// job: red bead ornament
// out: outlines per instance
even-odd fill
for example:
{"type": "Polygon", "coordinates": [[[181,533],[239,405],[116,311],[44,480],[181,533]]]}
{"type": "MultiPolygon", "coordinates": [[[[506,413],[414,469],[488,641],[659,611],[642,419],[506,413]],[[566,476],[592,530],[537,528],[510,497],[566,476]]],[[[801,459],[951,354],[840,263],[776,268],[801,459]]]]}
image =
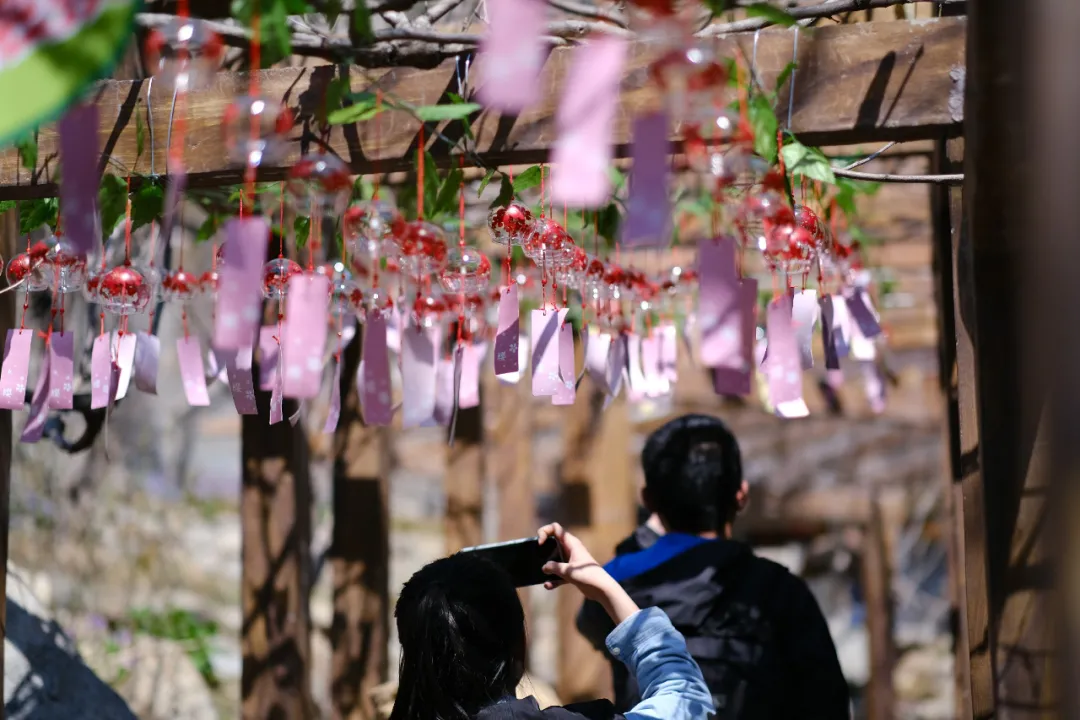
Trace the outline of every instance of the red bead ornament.
{"type": "Polygon", "coordinates": [[[534,221],[533,215],[529,209],[518,203],[512,203],[504,207],[495,208],[489,213],[488,226],[494,242],[509,246],[522,245],[530,232],[534,221]]]}
{"type": "Polygon", "coordinates": [[[563,257],[561,252],[566,244],[572,242],[566,232],[559,223],[549,218],[539,218],[532,224],[531,229],[522,246],[524,253],[538,265],[550,268],[554,268],[557,264],[557,260],[563,257]]]}
{"type": "Polygon", "coordinates": [[[211,270],[204,273],[199,280],[199,292],[204,295],[211,297],[215,297],[219,286],[220,278],[220,273],[216,270],[211,270]]]}
{"type": "Polygon", "coordinates": [[[434,223],[418,220],[405,223],[396,239],[399,249],[399,260],[402,271],[414,278],[421,278],[440,271],[446,265],[447,255],[446,233],[434,223]]]}
{"type": "Polygon", "coordinates": [[[182,269],[178,269],[170,273],[166,274],[162,281],[162,296],[165,301],[183,304],[193,299],[200,292],[200,280],[197,275],[182,269]]]}
{"type": "Polygon", "coordinates": [[[61,236],[56,238],[50,245],[45,255],[42,268],[52,288],[58,292],[65,293],[78,291],[85,285],[87,273],[87,258],[85,254],[76,250],[74,246],[65,238],[61,236]]]}
{"type": "Polygon", "coordinates": [[[438,324],[442,315],[447,309],[446,303],[443,299],[430,294],[417,296],[412,305],[412,315],[415,324],[422,327],[433,327],[438,324]]]}
{"type": "Polygon", "coordinates": [[[283,300],[287,294],[289,281],[295,276],[300,274],[304,271],[299,264],[289,258],[275,258],[265,264],[263,273],[262,288],[264,298],[277,301],[283,300]]]}
{"type": "Polygon", "coordinates": [[[6,277],[10,286],[24,281],[24,286],[27,291],[40,291],[50,289],[49,278],[43,266],[44,262],[44,253],[36,257],[31,253],[20,253],[12,258],[8,264],[6,272],[6,277]]]}
{"type": "Polygon", "coordinates": [[[153,291],[143,274],[133,267],[125,264],[112,268],[100,279],[99,294],[101,303],[107,311],[120,315],[128,315],[140,312],[148,306],[153,291]]]}

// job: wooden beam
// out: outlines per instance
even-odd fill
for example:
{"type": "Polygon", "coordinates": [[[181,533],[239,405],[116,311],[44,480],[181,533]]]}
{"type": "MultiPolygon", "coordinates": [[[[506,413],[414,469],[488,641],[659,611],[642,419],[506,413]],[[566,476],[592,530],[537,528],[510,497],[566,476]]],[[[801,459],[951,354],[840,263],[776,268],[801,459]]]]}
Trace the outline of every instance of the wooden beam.
{"type": "Polygon", "coordinates": [[[882,509],[877,497],[872,497],[870,504],[870,519],[866,526],[861,558],[862,586],[865,594],[870,656],[870,675],[867,697],[869,709],[867,716],[870,720],[889,720],[894,717],[893,672],[896,654],[892,635],[893,625],[893,607],[891,595],[891,566],[882,509]]]}
{"type": "MultiPolygon", "coordinates": [[[[244,718],[285,717],[303,719],[315,717],[309,685],[311,626],[308,601],[311,582],[311,496],[307,440],[302,421],[293,426],[288,420],[269,426],[270,392],[256,391],[259,414],[242,416],[242,494],[241,505],[243,578],[242,583],[243,626],[242,713],[244,718]]],[[[284,412],[287,417],[296,411],[296,403],[286,400],[284,412]]]]}
{"type": "MultiPolygon", "coordinates": [[[[927,139],[960,132],[963,111],[959,101],[964,65],[965,18],[825,26],[801,31],[791,129],[809,144],[848,144],[873,141],[927,139]]],[[[147,81],[100,83],[95,95],[101,110],[100,138],[105,153],[120,167],[146,174],[163,173],[172,96],[162,85],[151,89],[152,113],[146,114],[147,81]],[[136,114],[143,114],[147,128],[147,150],[136,158],[136,114]],[[149,167],[150,144],[154,148],[155,168],[149,167]]],[[[472,120],[475,153],[466,162],[493,166],[544,161],[555,138],[554,114],[572,57],[572,49],[553,49],[542,74],[543,100],[516,118],[485,111],[472,120]]],[[[234,96],[247,93],[249,82],[247,74],[221,72],[213,88],[189,95],[185,161],[192,186],[240,183],[241,172],[228,164],[220,118],[234,96]]],[[[389,111],[359,125],[332,128],[326,137],[332,149],[348,161],[355,173],[389,172],[413,167],[419,122],[405,111],[389,111]]],[[[267,180],[279,179],[306,147],[316,128],[326,88],[340,68],[329,66],[261,70],[258,84],[263,95],[282,100],[297,112],[299,123],[291,150],[282,167],[265,168],[260,175],[267,180]]],[[[386,96],[418,106],[433,104],[458,91],[456,61],[448,61],[431,70],[400,68],[372,72],[353,67],[349,75],[353,91],[382,89],[386,96]]],[[[32,175],[21,169],[15,150],[0,152],[0,198],[55,195],[57,139],[52,125],[41,129],[39,166],[32,175]]],[[[649,75],[650,49],[637,43],[630,53],[613,134],[619,155],[627,153],[633,117],[662,103],[649,75]]],[[[763,87],[772,88],[778,75],[793,58],[793,32],[770,28],[759,33],[755,74],[763,87]]],[[[716,47],[721,56],[754,55],[754,34],[717,38],[716,47]]],[[[445,122],[441,128],[429,123],[427,136],[433,154],[444,164],[450,163],[447,144],[433,137],[436,129],[456,141],[462,131],[445,122]]],[[[789,92],[780,92],[779,116],[786,121],[789,92]]],[[[482,62],[472,76],[483,78],[482,62]]]]}
{"type": "Polygon", "coordinates": [[[446,508],[444,531],[447,555],[483,542],[482,518],[484,477],[483,424],[484,400],[482,396],[478,407],[458,410],[454,443],[446,449],[447,458],[444,482],[446,497],[446,508]]]}
{"type": "Polygon", "coordinates": [[[389,669],[387,647],[390,631],[389,567],[390,555],[388,484],[391,463],[388,428],[366,427],[362,420],[355,380],[361,356],[362,340],[360,329],[342,354],[341,396],[343,400],[339,425],[334,437],[333,498],[334,524],[329,559],[332,573],[334,613],[330,634],[333,652],[331,686],[332,716],[334,720],[366,720],[375,716],[370,690],[386,681],[389,669]]]}

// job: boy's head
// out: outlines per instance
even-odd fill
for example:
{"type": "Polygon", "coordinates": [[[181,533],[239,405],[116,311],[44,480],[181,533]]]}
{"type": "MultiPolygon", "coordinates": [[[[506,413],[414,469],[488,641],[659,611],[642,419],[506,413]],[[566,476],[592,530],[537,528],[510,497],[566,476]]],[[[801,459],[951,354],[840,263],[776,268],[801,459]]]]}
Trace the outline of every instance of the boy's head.
{"type": "Polygon", "coordinates": [[[649,436],[642,451],[641,459],[645,477],[644,502],[649,510],[659,515],[667,531],[694,534],[721,531],[734,517],[746,502],[746,489],[742,474],[741,457],[737,441],[725,424],[716,417],[692,414],[673,419],[649,436]]]}

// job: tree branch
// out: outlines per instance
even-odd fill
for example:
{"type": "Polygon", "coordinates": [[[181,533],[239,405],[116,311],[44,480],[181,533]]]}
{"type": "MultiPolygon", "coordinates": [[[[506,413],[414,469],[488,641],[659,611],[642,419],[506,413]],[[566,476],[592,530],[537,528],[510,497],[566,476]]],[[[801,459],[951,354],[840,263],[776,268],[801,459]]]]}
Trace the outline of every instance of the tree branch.
{"type": "MultiPolygon", "coordinates": [[[[842,13],[912,4],[921,0],[828,0],[817,5],[788,8],[785,12],[797,20],[810,20],[828,17],[842,13]]],[[[711,24],[698,34],[704,37],[712,37],[741,32],[755,31],[773,24],[766,19],[759,17],[752,17],[728,23],[711,24]]],[[[940,0],[944,4],[956,4],[965,0],[940,0]]]]}
{"type": "Polygon", "coordinates": [[[919,184],[917,183],[959,185],[963,183],[964,174],[918,175],[906,175],[875,173],[867,173],[833,168],[834,175],[851,179],[875,182],[898,183],[919,184]]]}
{"type": "Polygon", "coordinates": [[[586,3],[578,2],[574,0],[548,0],[549,4],[555,8],[579,16],[612,23],[623,28],[628,28],[627,17],[622,13],[615,10],[610,10],[586,3]]]}

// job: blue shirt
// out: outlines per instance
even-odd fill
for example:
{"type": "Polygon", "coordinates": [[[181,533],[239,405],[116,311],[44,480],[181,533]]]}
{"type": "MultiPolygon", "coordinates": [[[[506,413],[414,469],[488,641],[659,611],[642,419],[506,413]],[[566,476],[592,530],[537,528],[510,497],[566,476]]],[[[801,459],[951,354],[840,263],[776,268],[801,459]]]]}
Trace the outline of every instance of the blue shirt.
{"type": "Polygon", "coordinates": [[[657,608],[648,608],[639,611],[622,622],[607,636],[606,645],[611,655],[623,662],[636,678],[643,699],[624,716],[629,720],[705,720],[715,712],[711,696],[699,668],[688,652],[684,638],[673,626],[665,613],[657,608]]]}
{"type": "Polygon", "coordinates": [[[603,567],[620,584],[631,578],[642,574],[661,565],[675,557],[695,547],[713,541],[695,535],[680,533],[669,533],[659,537],[651,546],[640,551],[617,556],[603,567]]]}

